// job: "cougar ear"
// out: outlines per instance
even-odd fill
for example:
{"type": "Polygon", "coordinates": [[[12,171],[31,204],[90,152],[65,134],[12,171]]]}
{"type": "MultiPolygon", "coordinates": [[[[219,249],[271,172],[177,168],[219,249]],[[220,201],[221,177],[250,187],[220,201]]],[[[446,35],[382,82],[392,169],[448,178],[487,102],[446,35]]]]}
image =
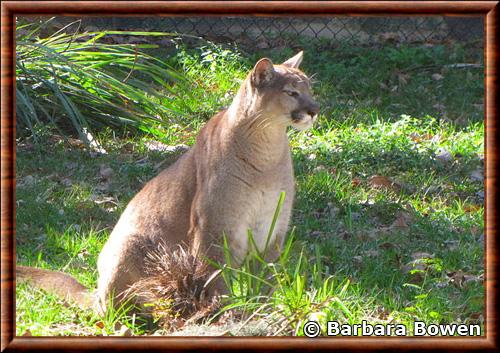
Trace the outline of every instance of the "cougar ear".
{"type": "Polygon", "coordinates": [[[300,52],[291,58],[285,61],[282,65],[287,66],[293,68],[298,68],[303,58],[303,51],[300,51],[300,52]]]}
{"type": "Polygon", "coordinates": [[[258,61],[252,71],[251,78],[254,85],[258,87],[270,82],[274,77],[275,73],[272,61],[267,58],[263,58],[258,61]]]}

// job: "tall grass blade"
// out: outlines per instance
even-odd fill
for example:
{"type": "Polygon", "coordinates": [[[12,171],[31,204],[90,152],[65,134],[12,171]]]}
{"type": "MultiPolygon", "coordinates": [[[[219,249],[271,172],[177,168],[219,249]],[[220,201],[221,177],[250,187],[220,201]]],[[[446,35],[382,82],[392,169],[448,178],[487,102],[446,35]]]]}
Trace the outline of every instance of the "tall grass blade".
{"type": "Polygon", "coordinates": [[[270,239],[271,239],[280,213],[286,196],[286,193],[283,191],[281,191],[279,196],[278,203],[275,210],[270,228],[267,237],[265,245],[264,252],[266,255],[268,247],[270,239]]]}

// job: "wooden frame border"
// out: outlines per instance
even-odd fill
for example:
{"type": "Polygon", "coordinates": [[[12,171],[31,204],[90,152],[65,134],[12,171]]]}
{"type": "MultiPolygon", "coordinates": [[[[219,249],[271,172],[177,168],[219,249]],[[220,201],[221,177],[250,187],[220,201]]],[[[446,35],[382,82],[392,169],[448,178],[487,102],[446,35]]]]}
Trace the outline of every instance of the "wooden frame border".
{"type": "Polygon", "coordinates": [[[327,350],[339,349],[345,351],[376,349],[381,350],[415,350],[440,349],[456,351],[476,350],[499,351],[496,313],[498,277],[497,237],[495,216],[498,184],[496,167],[498,163],[497,144],[497,113],[496,102],[499,98],[497,85],[498,43],[496,32],[498,28],[498,1],[329,1],[305,2],[283,1],[197,1],[193,2],[175,1],[98,1],[3,1],[1,7],[1,233],[1,351],[33,351],[132,350],[147,349],[151,351],[222,350],[327,350]],[[296,16],[369,15],[416,15],[485,16],[485,67],[486,171],[485,176],[486,196],[485,200],[486,292],[486,338],[420,338],[416,337],[398,338],[394,337],[380,338],[318,338],[314,339],[282,337],[269,338],[247,337],[103,337],[14,337],[15,291],[14,267],[15,255],[15,128],[14,64],[14,15],[117,16],[142,16],[151,14],[167,16],[186,15],[246,15],[269,16],[292,15],[296,16]]]}

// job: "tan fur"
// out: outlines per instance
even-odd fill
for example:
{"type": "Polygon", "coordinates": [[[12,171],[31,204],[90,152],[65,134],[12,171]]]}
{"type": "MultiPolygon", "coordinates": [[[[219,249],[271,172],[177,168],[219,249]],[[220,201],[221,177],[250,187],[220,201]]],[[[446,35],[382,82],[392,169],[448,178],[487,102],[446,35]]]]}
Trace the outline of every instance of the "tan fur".
{"type": "MultiPolygon", "coordinates": [[[[221,246],[223,233],[227,235],[232,255],[236,262],[241,261],[249,250],[247,230],[252,229],[258,248],[263,249],[281,190],[286,192],[286,198],[269,245],[272,250],[271,258],[278,255],[289,223],[294,195],[294,179],[291,156],[286,131],[287,126],[291,125],[301,130],[311,126],[318,112],[318,105],[311,96],[309,80],[298,68],[302,57],[302,52],[281,65],[273,65],[269,59],[261,59],[246,78],[229,108],[216,114],[201,130],[193,147],[176,162],[150,181],[129,203],[99,255],[98,264],[99,279],[96,294],[103,309],[110,298],[115,297],[146,276],[145,262],[146,254],[161,243],[168,251],[174,251],[179,245],[188,249],[192,255],[223,262],[221,246]]],[[[213,288],[212,295],[223,290],[220,280],[213,288]]]]}
{"type": "Polygon", "coordinates": [[[33,285],[55,294],[67,300],[71,300],[76,302],[83,307],[89,307],[92,303],[92,298],[87,288],[70,275],[60,272],[41,269],[23,266],[16,266],[16,272],[17,278],[21,280],[28,281],[33,285]]]}

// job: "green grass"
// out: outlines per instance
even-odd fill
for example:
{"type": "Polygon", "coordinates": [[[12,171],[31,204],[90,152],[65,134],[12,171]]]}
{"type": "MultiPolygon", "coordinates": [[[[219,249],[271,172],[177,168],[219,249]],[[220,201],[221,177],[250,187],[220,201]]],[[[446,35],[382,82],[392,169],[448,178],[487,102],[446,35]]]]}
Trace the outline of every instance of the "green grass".
{"type": "MultiPolygon", "coordinates": [[[[346,323],[401,323],[411,327],[414,319],[430,323],[480,323],[484,330],[484,242],[484,184],[476,176],[483,168],[484,139],[482,70],[450,68],[451,63],[481,62],[474,51],[460,45],[423,47],[414,46],[344,47],[331,48],[318,42],[305,47],[304,71],[315,76],[315,90],[322,107],[321,116],[315,127],[307,132],[290,131],[297,190],[292,222],[294,236],[289,238],[284,256],[272,266],[253,257],[232,280],[233,293],[226,305],[254,314],[254,319],[266,320],[270,325],[269,334],[303,335],[301,328],[306,320],[314,319],[323,324],[330,319],[346,323]],[[261,273],[267,284],[252,277],[256,273],[261,273]],[[437,80],[431,77],[437,72],[443,77],[437,80]]],[[[165,154],[147,149],[152,136],[126,134],[104,130],[97,135],[108,154],[94,154],[85,147],[77,148],[45,131],[40,143],[34,145],[31,138],[19,138],[17,150],[17,257],[20,264],[62,270],[73,275],[89,287],[95,287],[97,255],[126,204],[148,179],[157,174],[156,166],[165,159],[165,154]],[[104,178],[99,171],[107,166],[114,170],[110,178],[104,178]]],[[[162,143],[193,145],[197,131],[210,116],[227,104],[257,57],[270,56],[277,62],[290,56],[294,51],[262,51],[251,57],[242,55],[237,49],[224,49],[207,43],[203,48],[192,50],[179,45],[174,56],[168,55],[168,64],[187,78],[189,95],[179,87],[163,92],[173,106],[183,104],[189,114],[184,125],[162,125],[162,143]]],[[[29,330],[33,335],[112,334],[123,324],[131,328],[133,334],[152,334],[149,329],[118,312],[115,317],[100,320],[88,312],[62,305],[61,300],[21,284],[17,289],[17,335],[29,330]]]]}

